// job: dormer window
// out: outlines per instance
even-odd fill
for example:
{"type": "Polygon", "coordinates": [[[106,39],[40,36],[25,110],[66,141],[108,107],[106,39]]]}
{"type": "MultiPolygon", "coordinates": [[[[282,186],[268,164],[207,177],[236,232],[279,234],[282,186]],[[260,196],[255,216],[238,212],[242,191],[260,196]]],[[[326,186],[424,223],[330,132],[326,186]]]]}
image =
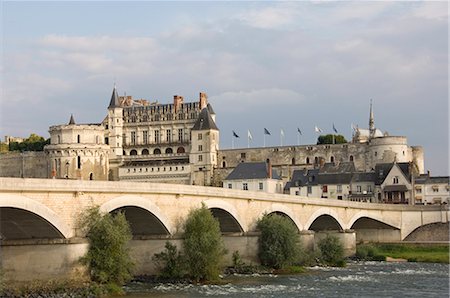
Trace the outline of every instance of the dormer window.
{"type": "Polygon", "coordinates": [[[198,136],[198,140],[202,140],[202,133],[199,133],[198,136]]]}
{"type": "Polygon", "coordinates": [[[398,184],[399,182],[399,177],[398,176],[394,176],[393,179],[393,184],[398,184]]]}

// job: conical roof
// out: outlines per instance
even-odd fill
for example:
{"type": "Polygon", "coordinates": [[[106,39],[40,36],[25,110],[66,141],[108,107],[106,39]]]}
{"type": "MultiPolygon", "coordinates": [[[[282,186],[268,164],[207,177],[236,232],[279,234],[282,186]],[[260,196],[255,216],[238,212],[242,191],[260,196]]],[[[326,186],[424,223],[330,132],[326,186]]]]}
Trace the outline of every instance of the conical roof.
{"type": "Polygon", "coordinates": [[[198,118],[192,129],[193,130],[219,130],[211,116],[211,115],[207,107],[205,107],[200,113],[198,118]]]}
{"type": "Polygon", "coordinates": [[[215,113],[210,103],[208,103],[207,106],[208,110],[211,115],[214,115],[215,113]]]}
{"type": "Polygon", "coordinates": [[[75,125],[76,124],[72,113],[68,124],[69,125],[75,125]]]}
{"type": "Polygon", "coordinates": [[[120,106],[119,97],[117,93],[116,87],[114,84],[114,86],[111,98],[110,103],[108,107],[109,108],[119,107],[120,106]]]}

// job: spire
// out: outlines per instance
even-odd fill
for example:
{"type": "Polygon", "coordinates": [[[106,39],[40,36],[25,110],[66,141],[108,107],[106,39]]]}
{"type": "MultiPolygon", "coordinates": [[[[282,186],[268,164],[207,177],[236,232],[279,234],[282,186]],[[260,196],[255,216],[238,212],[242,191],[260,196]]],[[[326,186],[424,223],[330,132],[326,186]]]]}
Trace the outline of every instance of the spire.
{"type": "Polygon", "coordinates": [[[204,108],[200,113],[198,118],[192,129],[193,130],[218,130],[218,129],[207,108],[204,108]]]}
{"type": "Polygon", "coordinates": [[[114,86],[111,98],[110,103],[108,107],[109,108],[119,107],[120,106],[119,99],[116,88],[116,87],[115,83],[114,86]]]}
{"type": "Polygon", "coordinates": [[[68,124],[69,125],[75,125],[75,121],[72,113],[68,124]]]}
{"type": "Polygon", "coordinates": [[[369,127],[370,137],[372,138],[375,134],[375,127],[374,120],[373,107],[372,98],[370,101],[370,110],[369,123],[369,127]]]}

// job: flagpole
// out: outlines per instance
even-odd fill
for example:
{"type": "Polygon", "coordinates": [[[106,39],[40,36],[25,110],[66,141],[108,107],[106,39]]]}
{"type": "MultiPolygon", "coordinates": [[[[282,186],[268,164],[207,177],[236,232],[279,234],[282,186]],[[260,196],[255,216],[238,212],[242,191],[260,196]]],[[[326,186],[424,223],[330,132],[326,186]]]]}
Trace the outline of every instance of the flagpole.
{"type": "Polygon", "coordinates": [[[234,136],[232,136],[232,149],[234,149],[234,136]]]}
{"type": "Polygon", "coordinates": [[[263,141],[264,139],[263,143],[263,147],[266,147],[266,139],[265,135],[266,135],[264,132],[263,141]]]}
{"type": "Polygon", "coordinates": [[[247,136],[248,142],[248,149],[250,146],[250,142],[249,131],[247,136]]]}

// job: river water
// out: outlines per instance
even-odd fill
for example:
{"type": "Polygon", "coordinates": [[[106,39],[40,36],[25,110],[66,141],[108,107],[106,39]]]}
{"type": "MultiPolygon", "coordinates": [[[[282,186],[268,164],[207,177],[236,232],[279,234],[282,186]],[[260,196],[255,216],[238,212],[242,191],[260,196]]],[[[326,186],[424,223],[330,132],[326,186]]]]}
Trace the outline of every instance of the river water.
{"type": "Polygon", "coordinates": [[[313,267],[308,269],[307,273],[287,276],[266,275],[256,276],[243,276],[237,275],[225,278],[225,284],[220,285],[160,284],[132,283],[126,289],[128,298],[147,297],[162,297],[166,298],[183,297],[237,297],[241,298],[252,297],[428,297],[449,297],[449,264],[420,263],[352,262],[344,268],[329,268],[313,267]]]}

